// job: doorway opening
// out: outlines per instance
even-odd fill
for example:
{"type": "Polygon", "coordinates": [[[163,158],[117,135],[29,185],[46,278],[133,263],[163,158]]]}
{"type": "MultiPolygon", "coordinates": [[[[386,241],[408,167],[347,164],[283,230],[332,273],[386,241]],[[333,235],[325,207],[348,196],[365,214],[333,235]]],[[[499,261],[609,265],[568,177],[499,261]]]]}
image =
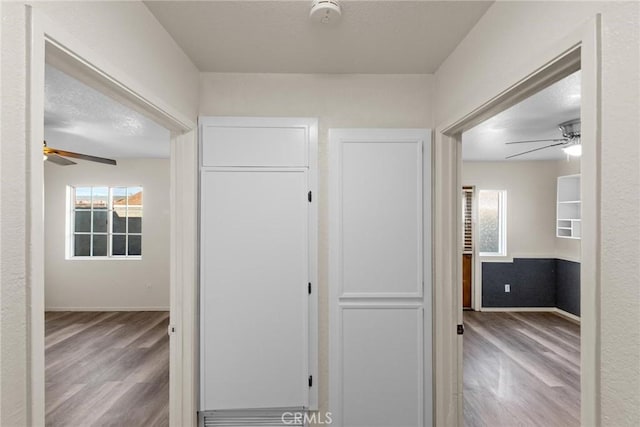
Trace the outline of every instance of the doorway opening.
{"type": "Polygon", "coordinates": [[[509,71],[508,82],[500,91],[489,93],[481,105],[462,107],[461,111],[443,119],[435,134],[435,168],[434,213],[437,232],[434,241],[434,281],[439,284],[434,291],[436,330],[434,335],[435,363],[440,374],[435,379],[436,424],[464,424],[463,352],[464,333],[461,289],[462,277],[462,210],[460,194],[462,186],[462,133],[468,130],[576,71],[581,70],[581,135],[582,155],[580,163],[581,185],[581,215],[580,312],[581,424],[595,426],[600,418],[599,380],[600,324],[600,213],[600,161],[601,139],[600,131],[601,109],[600,80],[601,59],[600,44],[601,25],[600,17],[596,16],[544,51],[531,56],[517,68],[509,71]]]}
{"type": "MultiPolygon", "coordinates": [[[[31,47],[29,60],[30,126],[28,178],[29,224],[29,331],[30,336],[29,379],[30,424],[45,425],[47,384],[45,378],[45,305],[45,164],[43,154],[53,161],[64,162],[74,159],[67,154],[43,150],[45,138],[45,76],[47,67],[51,66],[92,88],[136,112],[169,131],[169,175],[165,189],[170,195],[162,210],[168,226],[169,327],[160,332],[160,325],[153,331],[159,335],[169,333],[169,424],[190,425],[195,422],[195,368],[190,357],[195,339],[195,314],[196,286],[195,244],[196,238],[195,197],[197,185],[195,174],[191,175],[197,152],[195,122],[164,102],[146,89],[144,84],[117,69],[35,10],[31,14],[31,47]]],[[[145,256],[144,232],[129,231],[113,233],[113,225],[107,224],[112,233],[89,232],[89,244],[81,237],[77,247],[103,254],[122,255],[122,249],[127,256],[136,257],[136,244],[141,242],[141,257],[145,256]]],[[[123,181],[108,187],[106,203],[107,219],[115,210],[122,221],[123,206],[132,208],[132,227],[136,221],[133,211],[148,212],[149,206],[145,206],[144,186],[140,181],[130,185],[123,181]],[[129,189],[141,188],[143,196],[138,201],[137,190],[130,194],[129,189]],[[119,194],[121,188],[126,188],[123,196],[119,194]]],[[[62,213],[56,212],[70,222],[74,205],[68,196],[69,205],[62,201],[62,213]]],[[[76,241],[67,236],[61,250],[67,257],[76,241]]],[[[89,187],[105,187],[104,183],[95,184],[86,181],[76,186],[81,188],[80,195],[89,187]]],[[[149,306],[137,308],[167,308],[151,302],[149,306]]],[[[82,159],[78,159],[77,165],[59,168],[81,168],[82,159]]],[[[132,260],[113,261],[131,265],[132,260]]],[[[62,149],[51,142],[51,149],[62,149]]],[[[84,156],[83,150],[71,150],[84,156]]],[[[73,185],[64,192],[71,194],[73,185]]],[[[91,282],[91,273],[84,278],[91,282]]],[[[104,212],[99,212],[97,217],[104,217],[104,212]]],[[[125,228],[129,219],[125,213],[125,228]]],[[[103,307],[112,307],[105,301],[103,307]]]]}
{"type": "Polygon", "coordinates": [[[530,424],[580,426],[580,313],[581,211],[580,158],[581,147],[580,132],[581,71],[576,71],[468,130],[462,132],[463,236],[463,293],[468,281],[472,282],[471,311],[464,311],[465,336],[464,355],[464,425],[505,425],[530,424]],[[465,269],[468,257],[472,257],[471,268],[465,269]]]}
{"type": "Polygon", "coordinates": [[[46,425],[112,424],[131,425],[144,424],[169,425],[169,338],[168,334],[170,286],[169,257],[170,224],[168,210],[170,199],[170,132],[158,124],[47,63],[45,68],[44,167],[45,417],[46,425]]]}

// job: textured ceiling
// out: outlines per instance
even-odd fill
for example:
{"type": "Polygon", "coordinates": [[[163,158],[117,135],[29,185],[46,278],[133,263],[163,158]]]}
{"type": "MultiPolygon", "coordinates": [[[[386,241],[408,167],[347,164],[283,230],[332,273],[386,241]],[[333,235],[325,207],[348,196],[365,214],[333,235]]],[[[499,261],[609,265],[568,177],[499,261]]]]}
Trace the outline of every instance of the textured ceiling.
{"type": "Polygon", "coordinates": [[[170,132],[149,119],[51,66],[47,65],[45,71],[45,139],[50,147],[87,154],[111,158],[169,158],[170,132]]]}
{"type": "Polygon", "coordinates": [[[483,1],[342,1],[342,18],[336,26],[326,26],[309,20],[310,0],[286,1],[146,1],[146,5],[202,72],[324,73],[433,73],[466,35],[493,2],[483,1]]]}
{"type": "MultiPolygon", "coordinates": [[[[505,142],[524,140],[562,138],[557,124],[580,117],[580,90],[581,74],[580,70],[546,88],[512,107],[500,113],[466,132],[462,134],[463,160],[474,161],[486,161],[505,160],[506,156],[551,144],[553,142],[541,142],[522,144],[506,145],[505,142]]],[[[526,160],[549,160],[566,158],[566,154],[558,146],[517,157],[509,161],[526,160]]]]}

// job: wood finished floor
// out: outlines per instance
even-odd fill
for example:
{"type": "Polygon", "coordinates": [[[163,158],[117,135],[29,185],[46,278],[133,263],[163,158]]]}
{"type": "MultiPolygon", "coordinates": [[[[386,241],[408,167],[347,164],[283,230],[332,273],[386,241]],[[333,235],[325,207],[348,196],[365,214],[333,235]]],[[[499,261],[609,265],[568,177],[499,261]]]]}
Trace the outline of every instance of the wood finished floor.
{"type": "Polygon", "coordinates": [[[464,417],[466,426],[558,426],[567,427],[580,425],[580,326],[551,313],[508,313],[464,312],[464,417]]]}
{"type": "Polygon", "coordinates": [[[45,317],[45,383],[46,426],[168,426],[169,382],[169,341],[167,333],[168,312],[46,312],[45,317]]]}

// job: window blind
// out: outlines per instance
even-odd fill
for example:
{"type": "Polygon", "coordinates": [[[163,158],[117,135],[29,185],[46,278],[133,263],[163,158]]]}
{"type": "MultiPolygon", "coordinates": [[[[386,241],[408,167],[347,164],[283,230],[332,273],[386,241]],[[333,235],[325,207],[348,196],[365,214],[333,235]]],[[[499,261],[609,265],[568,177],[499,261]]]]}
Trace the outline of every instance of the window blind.
{"type": "Polygon", "coordinates": [[[471,253],[473,250],[473,228],[472,217],[473,187],[463,187],[462,195],[463,215],[463,253],[471,253]]]}

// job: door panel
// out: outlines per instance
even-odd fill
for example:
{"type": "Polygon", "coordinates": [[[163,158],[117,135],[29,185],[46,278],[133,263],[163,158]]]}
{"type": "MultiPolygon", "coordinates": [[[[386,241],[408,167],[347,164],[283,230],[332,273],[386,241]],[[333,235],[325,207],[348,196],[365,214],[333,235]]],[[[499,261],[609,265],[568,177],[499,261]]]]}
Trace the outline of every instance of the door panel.
{"type": "Polygon", "coordinates": [[[421,144],[412,142],[401,142],[343,143],[342,148],[342,234],[343,254],[343,273],[342,285],[344,294],[381,295],[419,295],[422,288],[422,179],[421,144]]]}
{"type": "Polygon", "coordinates": [[[343,377],[343,418],[345,426],[379,427],[398,426],[422,426],[423,370],[422,309],[413,307],[405,308],[364,308],[344,308],[342,313],[343,335],[342,339],[344,376],[343,377]]]}
{"type": "Polygon", "coordinates": [[[428,130],[378,129],[331,129],[330,134],[330,281],[330,407],[334,425],[340,427],[373,426],[422,426],[431,424],[432,405],[430,273],[430,143],[428,130]]]}
{"type": "Polygon", "coordinates": [[[209,386],[203,388],[203,407],[209,410],[221,409],[307,406],[308,347],[307,338],[308,219],[307,170],[276,171],[237,170],[232,171],[204,171],[202,179],[202,255],[204,283],[201,288],[201,314],[204,324],[201,367],[203,382],[209,386]]]}

